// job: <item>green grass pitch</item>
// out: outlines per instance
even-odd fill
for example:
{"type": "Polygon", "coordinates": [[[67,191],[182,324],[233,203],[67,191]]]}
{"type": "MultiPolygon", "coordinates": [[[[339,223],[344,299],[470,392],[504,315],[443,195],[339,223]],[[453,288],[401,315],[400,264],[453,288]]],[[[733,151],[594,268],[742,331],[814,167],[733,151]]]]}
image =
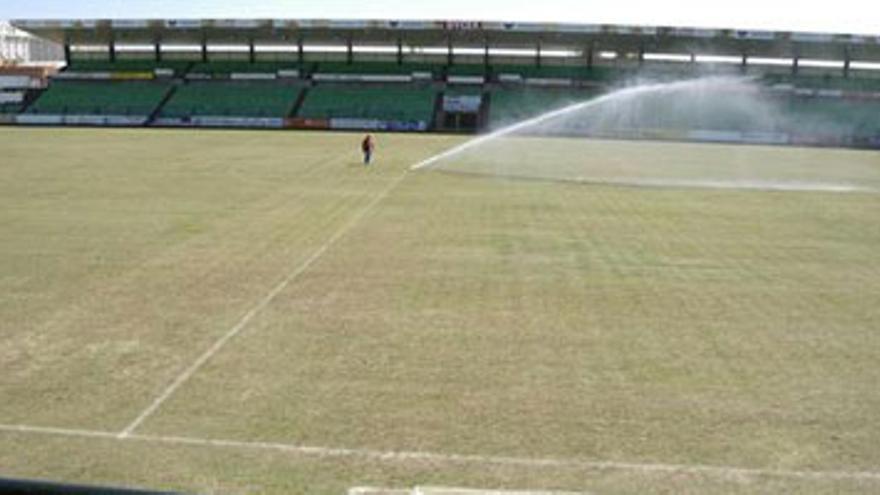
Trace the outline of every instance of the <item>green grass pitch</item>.
{"type": "MultiPolygon", "coordinates": [[[[358,161],[359,135],[338,133],[3,128],[0,139],[0,475],[213,493],[344,493],[348,487],[433,485],[623,493],[877,493],[880,481],[880,195],[872,192],[788,192],[591,185],[428,171],[405,173],[409,166],[466,138],[423,135],[379,135],[376,165],[366,170],[358,161]]],[[[727,160],[795,170],[856,169],[872,185],[880,174],[880,154],[856,151],[590,141],[559,146],[561,162],[580,156],[614,167],[622,161],[686,158],[688,170],[703,161],[722,168],[727,160]]]]}

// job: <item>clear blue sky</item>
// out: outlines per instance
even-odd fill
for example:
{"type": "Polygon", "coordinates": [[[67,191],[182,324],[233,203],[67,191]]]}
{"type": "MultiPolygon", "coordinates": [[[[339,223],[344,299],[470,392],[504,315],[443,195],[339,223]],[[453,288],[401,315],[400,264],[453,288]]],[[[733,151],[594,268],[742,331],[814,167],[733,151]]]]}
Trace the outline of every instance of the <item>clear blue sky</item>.
{"type": "Polygon", "coordinates": [[[609,23],[834,32],[880,35],[880,2],[874,0],[537,0],[298,0],[0,0],[0,19],[45,18],[339,18],[508,20],[513,21],[609,23]]]}

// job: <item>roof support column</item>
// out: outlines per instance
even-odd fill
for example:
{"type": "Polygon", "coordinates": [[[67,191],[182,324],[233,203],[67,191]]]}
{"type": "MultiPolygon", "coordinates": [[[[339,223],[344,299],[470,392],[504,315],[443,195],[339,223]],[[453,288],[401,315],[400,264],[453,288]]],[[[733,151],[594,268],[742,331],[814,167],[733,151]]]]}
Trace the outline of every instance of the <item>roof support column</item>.
{"type": "Polygon", "coordinates": [[[849,78],[850,72],[851,57],[849,48],[847,45],[844,49],[844,54],[843,77],[845,78],[849,78]]]}
{"type": "Polygon", "coordinates": [[[65,41],[65,42],[63,46],[64,54],[64,58],[66,65],[70,65],[71,59],[71,47],[68,41],[65,41]]]}
{"type": "Polygon", "coordinates": [[[249,39],[249,46],[248,44],[249,52],[249,61],[252,65],[256,61],[255,48],[254,40],[253,39],[249,39]]]}
{"type": "Polygon", "coordinates": [[[742,72],[746,72],[747,71],[748,61],[748,54],[744,51],[741,56],[741,62],[740,67],[742,72]]]}
{"type": "Polygon", "coordinates": [[[799,56],[800,55],[796,54],[793,58],[792,69],[792,75],[794,76],[798,75],[799,69],[799,56]]]}
{"type": "Polygon", "coordinates": [[[586,66],[589,70],[593,68],[594,61],[595,41],[591,40],[589,44],[587,45],[585,49],[586,62],[586,66]]]}
{"type": "Polygon", "coordinates": [[[162,60],[161,42],[160,40],[156,40],[155,42],[154,40],[154,58],[156,62],[161,62],[162,60]]]}
{"type": "Polygon", "coordinates": [[[304,57],[303,40],[302,36],[299,36],[297,40],[297,54],[298,64],[302,65],[304,62],[304,57]]]}
{"type": "Polygon", "coordinates": [[[397,59],[397,64],[402,66],[403,62],[403,57],[402,40],[399,36],[397,39],[397,51],[396,55],[397,59]]]}
{"type": "Polygon", "coordinates": [[[112,63],[116,61],[116,48],[115,39],[111,39],[108,46],[108,53],[109,61],[112,63]]]}
{"type": "Polygon", "coordinates": [[[484,68],[488,71],[490,64],[489,42],[488,38],[484,38],[484,47],[483,58],[484,68]]]}
{"type": "Polygon", "coordinates": [[[638,62],[639,66],[643,65],[644,61],[645,51],[645,46],[643,41],[639,45],[637,57],[638,57],[638,62]]]}
{"type": "Polygon", "coordinates": [[[542,47],[541,42],[539,39],[536,44],[536,57],[535,59],[536,67],[540,68],[542,63],[542,47]]]}
{"type": "Polygon", "coordinates": [[[208,62],[208,56],[207,43],[206,38],[203,37],[201,43],[201,60],[204,64],[208,62]]]}
{"type": "Polygon", "coordinates": [[[346,41],[346,46],[347,50],[346,55],[346,60],[347,64],[351,65],[353,62],[353,43],[352,38],[353,37],[349,36],[346,41]]]}
{"type": "Polygon", "coordinates": [[[453,65],[454,61],[453,45],[452,41],[451,36],[447,36],[447,65],[449,66],[453,65]]]}

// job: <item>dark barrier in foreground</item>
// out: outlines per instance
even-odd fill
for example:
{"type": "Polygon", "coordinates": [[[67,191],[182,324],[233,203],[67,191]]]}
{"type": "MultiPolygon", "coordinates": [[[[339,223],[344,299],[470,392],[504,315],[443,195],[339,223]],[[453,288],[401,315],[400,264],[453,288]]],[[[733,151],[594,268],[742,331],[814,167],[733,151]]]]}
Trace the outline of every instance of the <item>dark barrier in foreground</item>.
{"type": "Polygon", "coordinates": [[[172,492],[165,492],[92,486],[67,484],[44,481],[0,478],[0,494],[5,495],[179,495],[172,492]]]}

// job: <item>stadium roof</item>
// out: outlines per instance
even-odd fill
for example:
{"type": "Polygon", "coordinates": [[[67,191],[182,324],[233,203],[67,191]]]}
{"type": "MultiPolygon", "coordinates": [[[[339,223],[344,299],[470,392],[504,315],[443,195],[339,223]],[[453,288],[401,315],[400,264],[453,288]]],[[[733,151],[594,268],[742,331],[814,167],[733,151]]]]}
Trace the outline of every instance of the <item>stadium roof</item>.
{"type": "Polygon", "coordinates": [[[592,24],[566,24],[458,21],[333,20],[252,19],[108,20],[85,19],[81,20],[13,20],[16,27],[52,41],[74,45],[101,44],[199,44],[203,43],[230,44],[261,44],[294,43],[300,40],[310,43],[385,43],[397,41],[414,46],[446,45],[467,46],[534,46],[537,42],[543,45],[580,48],[591,44],[598,49],[685,53],[747,54],[757,56],[839,59],[850,58],[867,61],[880,61],[880,36],[797,32],[592,24]]]}

